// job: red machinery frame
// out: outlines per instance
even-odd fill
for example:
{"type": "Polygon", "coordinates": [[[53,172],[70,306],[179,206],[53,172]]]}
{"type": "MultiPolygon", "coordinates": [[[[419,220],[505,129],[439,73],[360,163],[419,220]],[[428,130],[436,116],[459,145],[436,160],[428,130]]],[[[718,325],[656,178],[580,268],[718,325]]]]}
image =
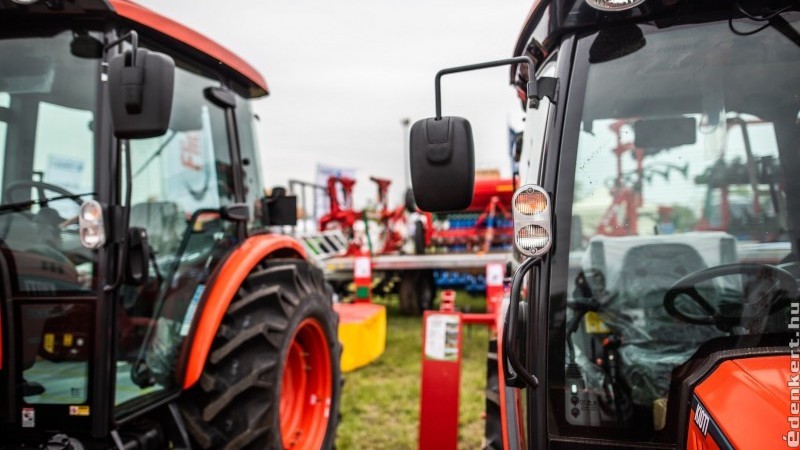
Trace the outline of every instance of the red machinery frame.
{"type": "MultiPolygon", "coordinates": [[[[486,268],[486,313],[462,313],[455,310],[455,292],[451,290],[442,291],[439,311],[425,311],[423,318],[423,341],[420,400],[419,441],[418,449],[423,450],[456,449],[458,445],[458,424],[460,375],[462,356],[462,330],[464,325],[486,325],[494,336],[502,336],[503,321],[502,304],[506,291],[505,268],[503,264],[488,264],[486,268]],[[430,320],[443,320],[455,325],[456,338],[454,342],[456,346],[454,358],[431,358],[428,354],[428,340],[438,338],[428,334],[430,320]]],[[[502,347],[498,345],[497,353],[498,387],[500,407],[503,448],[509,448],[508,431],[508,412],[507,403],[512,401],[515,405],[514,411],[519,411],[521,406],[518,398],[507,400],[502,361],[502,347]]],[[[515,437],[519,443],[524,442],[524,435],[515,437]]],[[[518,423],[517,430],[525,429],[518,423]]],[[[517,413],[517,420],[522,416],[517,413]]]]}
{"type": "MultiPolygon", "coordinates": [[[[356,210],[353,205],[353,192],[356,180],[352,178],[341,176],[331,176],[327,181],[325,190],[330,202],[330,211],[319,219],[319,231],[325,231],[339,228],[351,241],[346,254],[350,256],[361,254],[364,243],[355,235],[354,226],[360,219],[366,223],[370,218],[378,223],[381,229],[379,243],[369,243],[373,254],[388,254],[400,252],[406,242],[407,237],[408,221],[406,206],[402,205],[390,209],[388,202],[388,191],[392,180],[375,177],[369,177],[377,186],[377,200],[378,210],[373,214],[363,210],[356,210]]],[[[426,245],[431,239],[431,232],[430,227],[426,227],[426,245]]],[[[428,223],[432,222],[430,213],[425,213],[428,223]]]]}
{"type": "Polygon", "coordinates": [[[643,205],[642,192],[644,165],[643,167],[644,150],[636,147],[633,142],[622,142],[621,128],[631,122],[627,120],[617,120],[608,127],[616,134],[616,145],[613,151],[617,159],[617,176],[611,189],[613,201],[602,217],[597,229],[597,233],[609,236],[629,236],[638,234],[638,209],[643,205]],[[636,173],[637,177],[632,186],[626,185],[622,167],[622,156],[629,152],[633,153],[636,160],[636,173]],[[619,220],[621,211],[624,219],[619,220]]]}
{"type": "Polygon", "coordinates": [[[429,243],[448,247],[457,246],[466,246],[469,251],[489,252],[492,246],[498,242],[506,242],[511,243],[513,238],[513,227],[502,225],[498,226],[498,221],[504,221],[510,224],[512,219],[509,209],[515,184],[513,179],[480,179],[475,182],[473,199],[470,205],[464,212],[476,212],[480,213],[473,226],[465,228],[454,228],[438,229],[429,224],[430,236],[429,243]]]}

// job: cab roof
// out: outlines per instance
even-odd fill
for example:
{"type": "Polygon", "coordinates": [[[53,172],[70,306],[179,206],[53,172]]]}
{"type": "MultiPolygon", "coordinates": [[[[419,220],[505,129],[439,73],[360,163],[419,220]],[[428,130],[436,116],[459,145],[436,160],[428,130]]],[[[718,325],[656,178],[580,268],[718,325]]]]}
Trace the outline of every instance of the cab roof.
{"type": "MultiPolygon", "coordinates": [[[[734,12],[734,6],[739,6],[740,11],[743,4],[753,15],[768,14],[781,7],[791,6],[794,0],[646,0],[640,4],[629,9],[616,11],[602,11],[592,7],[584,0],[533,0],[532,6],[524,21],[513,51],[513,56],[528,55],[538,64],[554,49],[563,35],[584,30],[597,30],[617,24],[651,21],[658,26],[667,26],[676,22],[702,22],[721,14],[726,17],[743,17],[744,12],[734,12]]],[[[514,65],[511,70],[511,83],[518,82],[518,75],[527,80],[526,70],[514,65]]]]}
{"type": "Polygon", "coordinates": [[[183,25],[138,4],[127,0],[107,0],[114,13],[120,17],[144,26],[169,37],[215,60],[219,64],[229,69],[239,82],[244,84],[245,92],[250,99],[270,94],[265,78],[255,68],[234,53],[207,37],[183,25]]]}

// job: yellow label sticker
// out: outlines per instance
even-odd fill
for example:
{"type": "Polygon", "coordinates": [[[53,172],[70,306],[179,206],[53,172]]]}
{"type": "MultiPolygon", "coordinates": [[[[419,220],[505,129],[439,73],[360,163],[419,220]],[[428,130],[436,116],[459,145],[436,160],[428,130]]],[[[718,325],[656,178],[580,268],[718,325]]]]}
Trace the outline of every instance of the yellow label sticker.
{"type": "Polygon", "coordinates": [[[63,337],[63,346],[66,347],[71,347],[73,344],[73,335],[70,333],[65,333],[63,337]]]}
{"type": "Polygon", "coordinates": [[[590,311],[585,314],[584,322],[585,328],[587,333],[594,334],[601,334],[610,333],[611,330],[609,329],[596,312],[590,311]]]}
{"type": "Polygon", "coordinates": [[[50,353],[53,353],[54,351],[55,335],[51,333],[46,333],[43,337],[43,348],[46,352],[50,353]]]}
{"type": "Polygon", "coordinates": [[[90,407],[87,405],[73,405],[69,407],[69,416],[90,416],[90,407]]]}

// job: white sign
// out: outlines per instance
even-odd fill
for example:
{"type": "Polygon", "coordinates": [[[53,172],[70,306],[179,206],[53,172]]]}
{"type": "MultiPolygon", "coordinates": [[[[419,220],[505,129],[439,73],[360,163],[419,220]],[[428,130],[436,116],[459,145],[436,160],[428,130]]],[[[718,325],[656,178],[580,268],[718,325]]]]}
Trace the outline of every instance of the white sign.
{"type": "Polygon", "coordinates": [[[460,318],[456,315],[448,314],[432,314],[427,317],[425,335],[425,344],[424,353],[426,358],[435,360],[452,361],[457,361],[459,356],[459,345],[458,341],[459,325],[460,318]]]}
{"type": "Polygon", "coordinates": [[[27,408],[22,408],[21,413],[21,426],[24,428],[35,428],[35,412],[34,408],[26,407],[27,408]]]}
{"type": "Polygon", "coordinates": [[[82,180],[85,168],[84,160],[64,155],[52,154],[48,156],[48,168],[45,177],[47,182],[64,188],[74,193],[83,193],[88,192],[86,186],[82,186],[81,180],[82,180]]]}
{"type": "Polygon", "coordinates": [[[371,261],[369,257],[355,257],[354,260],[354,278],[371,278],[371,261]]]}
{"type": "Polygon", "coordinates": [[[504,272],[505,272],[503,264],[492,263],[486,266],[486,280],[487,286],[503,286],[504,272]]]}

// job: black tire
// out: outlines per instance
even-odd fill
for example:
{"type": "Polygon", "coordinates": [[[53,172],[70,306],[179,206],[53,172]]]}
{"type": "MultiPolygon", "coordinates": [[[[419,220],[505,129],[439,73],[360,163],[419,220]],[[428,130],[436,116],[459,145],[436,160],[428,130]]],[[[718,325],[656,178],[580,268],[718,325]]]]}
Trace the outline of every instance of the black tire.
{"type": "Polygon", "coordinates": [[[316,320],[324,332],[331,358],[331,394],[329,415],[322,448],[329,449],[333,447],[338,422],[341,387],[340,359],[341,347],[337,337],[338,317],[332,309],[331,290],[326,285],[320,270],[301,260],[276,259],[263,261],[248,275],[229,307],[215,338],[199,383],[180,398],[179,405],[195,448],[205,449],[261,449],[279,450],[284,448],[281,440],[279,407],[284,363],[289,352],[290,342],[302,321],[310,318],[316,320]]]}
{"type": "Polygon", "coordinates": [[[497,351],[497,339],[490,339],[487,356],[487,369],[485,399],[485,424],[484,441],[482,447],[483,450],[502,450],[503,448],[499,384],[499,377],[497,351]]]}
{"type": "Polygon", "coordinates": [[[412,188],[407,188],[405,195],[405,208],[407,212],[411,213],[417,211],[417,207],[412,188]]]}
{"type": "Polygon", "coordinates": [[[422,311],[434,309],[435,305],[436,287],[432,271],[428,270],[402,271],[399,293],[400,309],[401,314],[407,315],[418,316],[422,314],[422,311]]]}
{"type": "Polygon", "coordinates": [[[416,255],[420,255],[425,254],[426,247],[425,238],[425,225],[423,221],[417,220],[415,223],[413,240],[414,246],[414,251],[416,255]]]}

